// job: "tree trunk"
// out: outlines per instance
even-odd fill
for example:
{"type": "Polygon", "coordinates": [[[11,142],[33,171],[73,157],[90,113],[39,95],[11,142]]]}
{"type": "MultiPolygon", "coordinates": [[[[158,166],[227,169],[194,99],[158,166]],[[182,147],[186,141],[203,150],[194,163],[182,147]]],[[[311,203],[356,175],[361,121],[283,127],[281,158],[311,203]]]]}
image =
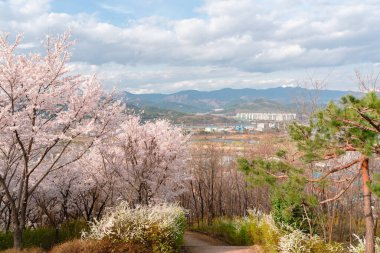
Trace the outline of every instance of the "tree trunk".
{"type": "Polygon", "coordinates": [[[365,238],[366,242],[365,249],[365,253],[375,253],[375,245],[374,226],[374,222],[372,213],[371,200],[371,193],[368,184],[370,182],[370,178],[368,164],[368,158],[364,158],[363,162],[361,164],[362,183],[363,191],[364,203],[363,207],[365,219],[365,225],[366,229],[365,238]]]}
{"type": "MultiPolygon", "coordinates": [[[[15,222],[13,222],[13,248],[17,249],[21,249],[22,245],[22,229],[19,224],[15,224],[15,222]]],[[[16,223],[18,223],[17,221],[16,223]]]]}

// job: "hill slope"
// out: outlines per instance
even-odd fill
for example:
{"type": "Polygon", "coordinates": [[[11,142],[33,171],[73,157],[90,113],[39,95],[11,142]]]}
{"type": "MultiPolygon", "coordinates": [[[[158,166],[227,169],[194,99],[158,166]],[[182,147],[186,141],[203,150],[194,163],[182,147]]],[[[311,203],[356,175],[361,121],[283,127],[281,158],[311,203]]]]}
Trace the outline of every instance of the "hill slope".
{"type": "Polygon", "coordinates": [[[269,111],[288,111],[294,109],[296,104],[302,102],[307,102],[311,100],[317,95],[319,104],[325,104],[332,100],[338,100],[343,96],[349,94],[360,95],[360,93],[347,91],[329,90],[310,90],[298,87],[288,87],[284,88],[280,87],[279,88],[259,89],[235,89],[227,88],[219,90],[209,91],[186,90],[170,94],[134,94],[127,92],[123,92],[120,96],[126,103],[134,105],[141,108],[148,107],[154,107],[167,110],[172,110],[185,113],[203,113],[212,111],[221,108],[227,113],[234,113],[237,111],[245,110],[262,112],[269,111]]]}

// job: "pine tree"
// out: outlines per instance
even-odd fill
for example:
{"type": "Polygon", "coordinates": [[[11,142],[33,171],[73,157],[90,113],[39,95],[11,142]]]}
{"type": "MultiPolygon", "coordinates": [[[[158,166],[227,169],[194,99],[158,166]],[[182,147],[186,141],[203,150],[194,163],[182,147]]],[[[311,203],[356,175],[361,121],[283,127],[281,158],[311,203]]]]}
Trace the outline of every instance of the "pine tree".
{"type": "Polygon", "coordinates": [[[339,105],[332,102],[323,110],[318,111],[308,125],[293,124],[290,128],[290,133],[293,139],[297,141],[299,150],[304,152],[304,157],[306,162],[325,161],[342,158],[349,151],[361,154],[358,158],[354,157],[343,162],[340,166],[331,169],[321,178],[326,178],[333,174],[351,168],[354,164],[359,164],[359,168],[346,186],[335,196],[322,202],[323,203],[339,198],[352,184],[361,174],[363,199],[363,207],[366,230],[366,253],[371,253],[375,252],[374,234],[374,223],[371,206],[370,173],[368,163],[370,157],[379,153],[380,116],[380,100],[375,92],[369,92],[362,98],[357,98],[351,95],[343,97],[339,105]]]}
{"type": "MultiPolygon", "coordinates": [[[[290,136],[297,144],[298,149],[302,154],[302,158],[305,163],[313,165],[322,164],[329,165],[327,171],[306,176],[303,172],[281,161],[270,161],[256,160],[249,164],[246,160],[240,160],[240,167],[248,176],[253,183],[261,180],[269,185],[280,182],[284,186],[284,181],[304,179],[306,183],[336,182],[336,178],[344,171],[352,171],[342,184],[341,189],[337,194],[320,202],[322,204],[339,199],[361,176],[363,200],[363,207],[366,230],[366,253],[375,253],[374,226],[371,203],[371,188],[376,192],[380,192],[380,184],[371,184],[369,158],[378,155],[380,151],[379,143],[380,125],[380,100],[375,92],[370,92],[361,98],[349,95],[342,98],[339,104],[331,102],[325,108],[318,111],[312,116],[308,124],[293,123],[289,127],[290,136]],[[356,164],[359,169],[353,169],[356,164]],[[330,165],[338,163],[338,165],[330,165]]],[[[303,199],[299,199],[297,203],[302,203],[303,199]]]]}

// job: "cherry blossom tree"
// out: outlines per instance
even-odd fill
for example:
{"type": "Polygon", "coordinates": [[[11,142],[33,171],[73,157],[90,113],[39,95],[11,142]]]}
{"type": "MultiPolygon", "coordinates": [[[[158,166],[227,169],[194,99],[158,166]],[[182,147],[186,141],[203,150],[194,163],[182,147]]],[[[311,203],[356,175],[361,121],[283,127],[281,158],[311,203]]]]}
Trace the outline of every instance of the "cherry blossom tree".
{"type": "MultiPolygon", "coordinates": [[[[55,172],[50,173],[38,189],[33,193],[32,198],[33,203],[28,214],[32,214],[37,213],[36,225],[47,224],[56,228],[66,220],[75,219],[85,219],[87,221],[100,218],[106,206],[112,206],[113,194],[114,190],[112,176],[102,172],[102,166],[91,159],[87,159],[91,153],[87,153],[83,158],[67,167],[55,172]]],[[[32,222],[31,216],[28,216],[28,221],[32,222]]]]}
{"type": "Polygon", "coordinates": [[[121,126],[119,131],[114,137],[107,140],[101,145],[94,148],[91,155],[88,159],[87,165],[91,168],[96,168],[97,174],[97,183],[105,179],[112,180],[110,184],[116,187],[114,198],[127,200],[131,204],[148,204],[152,202],[173,200],[177,196],[185,190],[185,182],[189,179],[189,175],[186,164],[189,158],[188,149],[186,143],[188,137],[183,134],[181,129],[173,126],[165,120],[161,120],[154,122],[141,123],[139,117],[135,116],[130,116],[121,126]]]}
{"type": "Polygon", "coordinates": [[[67,167],[55,172],[50,173],[39,189],[32,195],[33,205],[30,215],[37,212],[35,221],[39,224],[48,224],[56,227],[65,220],[75,218],[82,218],[86,220],[100,219],[106,207],[111,207],[121,201],[125,200],[132,205],[173,200],[178,195],[185,191],[184,183],[189,179],[187,165],[188,156],[186,143],[187,137],[182,134],[181,129],[174,127],[165,121],[142,123],[138,116],[129,116],[121,125],[115,134],[94,145],[81,159],[67,167]]]}
{"type": "Polygon", "coordinates": [[[26,225],[26,214],[30,197],[52,173],[56,173],[81,159],[92,145],[114,130],[123,108],[119,102],[114,101],[111,95],[107,96],[103,94],[100,83],[95,77],[87,77],[70,73],[67,63],[70,59],[70,37],[68,33],[55,37],[47,37],[45,44],[46,54],[31,53],[27,55],[17,52],[23,36],[17,36],[14,43],[9,43],[8,35],[0,35],[0,184],[0,189],[11,209],[11,221],[14,233],[14,248],[21,248],[22,238],[22,232],[26,225]]]}

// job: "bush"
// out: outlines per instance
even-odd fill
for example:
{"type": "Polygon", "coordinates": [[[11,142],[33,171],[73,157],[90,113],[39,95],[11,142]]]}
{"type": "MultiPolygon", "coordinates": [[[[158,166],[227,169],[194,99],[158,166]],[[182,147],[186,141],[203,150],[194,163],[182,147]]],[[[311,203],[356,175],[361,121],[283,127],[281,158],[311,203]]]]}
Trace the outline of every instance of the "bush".
{"type": "Polygon", "coordinates": [[[294,230],[293,232],[286,235],[280,238],[279,247],[280,252],[283,253],[310,253],[311,251],[309,243],[309,239],[306,234],[305,234],[298,230],[294,230]]]}
{"type": "Polygon", "coordinates": [[[320,237],[316,236],[311,237],[299,230],[295,230],[285,235],[280,238],[279,247],[279,251],[282,253],[344,253],[348,251],[341,245],[337,243],[333,244],[325,243],[320,237]]]}
{"type": "Polygon", "coordinates": [[[251,245],[251,239],[249,233],[249,223],[247,219],[241,218],[230,219],[228,218],[219,218],[215,219],[210,227],[206,228],[205,232],[207,232],[223,240],[232,245],[251,245]]]}
{"type": "MultiPolygon", "coordinates": [[[[28,248],[37,247],[45,249],[49,249],[58,243],[61,243],[73,239],[80,238],[82,231],[88,230],[88,226],[87,222],[80,220],[75,220],[71,221],[68,221],[62,224],[60,229],[56,229],[52,227],[42,227],[34,229],[27,229],[23,231],[23,248],[28,248]]],[[[0,250],[8,249],[13,247],[13,233],[9,232],[7,233],[0,233],[0,250]]]]}
{"type": "Polygon", "coordinates": [[[118,206],[107,211],[103,218],[99,221],[90,224],[89,232],[83,233],[83,238],[87,239],[102,240],[109,240],[116,243],[131,245],[140,245],[151,252],[174,252],[181,245],[183,238],[186,222],[184,211],[177,205],[170,205],[166,204],[151,206],[139,206],[133,209],[129,207],[127,203],[123,202],[118,206]]]}
{"type": "Polygon", "coordinates": [[[268,252],[277,252],[277,247],[281,231],[277,228],[271,215],[267,215],[257,211],[249,211],[248,217],[239,217],[229,218],[227,217],[217,218],[212,221],[211,225],[207,225],[202,223],[194,229],[199,230],[215,236],[232,245],[242,245],[246,246],[251,245],[261,245],[268,252]]]}
{"type": "Polygon", "coordinates": [[[60,243],[75,239],[79,239],[81,236],[82,232],[88,231],[89,230],[89,226],[87,222],[83,220],[70,220],[72,221],[67,221],[62,224],[59,230],[59,241],[60,243]]]}
{"type": "Polygon", "coordinates": [[[3,253],[45,253],[47,252],[40,248],[30,248],[26,249],[20,250],[12,249],[8,249],[0,252],[3,253]]]}
{"type": "MultiPolygon", "coordinates": [[[[27,248],[38,247],[42,248],[47,249],[51,248],[57,241],[56,231],[54,228],[44,227],[40,227],[42,228],[30,229],[24,230],[23,235],[23,240],[22,244],[23,248],[27,248]]],[[[8,249],[13,247],[13,233],[9,232],[5,233],[0,233],[0,250],[8,249]]]]}
{"type": "MultiPolygon", "coordinates": [[[[265,252],[274,253],[344,253],[348,251],[342,244],[336,243],[329,244],[324,242],[320,237],[316,236],[311,237],[300,230],[287,225],[278,226],[271,215],[265,214],[256,210],[250,210],[248,217],[242,218],[218,218],[213,220],[212,224],[208,226],[204,224],[196,228],[200,230],[218,237],[233,245],[259,245],[263,248],[265,252]]],[[[361,253],[360,251],[351,253],[361,253]]]]}
{"type": "Polygon", "coordinates": [[[23,232],[23,240],[22,242],[23,248],[28,248],[37,247],[45,249],[49,249],[55,245],[59,241],[58,236],[58,231],[55,229],[51,227],[39,227],[41,228],[32,229],[28,229],[23,232]]]}
{"type": "Polygon", "coordinates": [[[11,232],[3,233],[5,232],[0,232],[0,250],[4,250],[13,247],[13,234],[11,232]]]}
{"type": "Polygon", "coordinates": [[[51,253],[91,253],[89,252],[98,253],[103,253],[101,248],[99,247],[99,243],[96,241],[89,241],[91,240],[86,241],[78,239],[70,241],[69,241],[59,245],[55,246],[50,252],[51,253]]]}
{"type": "Polygon", "coordinates": [[[250,234],[252,239],[252,243],[255,244],[260,245],[264,248],[266,252],[270,252],[273,253],[278,252],[277,248],[282,231],[277,227],[274,220],[271,215],[265,214],[257,210],[249,210],[250,230],[250,234]]]}

